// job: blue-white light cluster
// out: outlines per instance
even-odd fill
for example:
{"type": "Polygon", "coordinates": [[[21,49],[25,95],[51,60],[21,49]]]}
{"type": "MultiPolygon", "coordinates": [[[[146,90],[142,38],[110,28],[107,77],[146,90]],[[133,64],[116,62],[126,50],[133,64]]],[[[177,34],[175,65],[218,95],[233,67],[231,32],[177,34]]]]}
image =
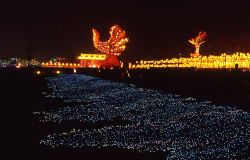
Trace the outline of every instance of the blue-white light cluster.
{"type": "Polygon", "coordinates": [[[72,129],[72,131],[59,134],[52,134],[41,140],[41,143],[47,145],[55,147],[61,145],[73,147],[109,147],[113,146],[121,148],[132,149],[142,152],[153,152],[160,151],[165,153],[165,159],[224,159],[247,158],[247,153],[250,142],[250,114],[230,107],[222,106],[217,106],[208,101],[200,102],[192,98],[181,98],[180,96],[172,94],[163,94],[158,91],[141,88],[129,84],[119,83],[83,75],[60,75],[60,76],[48,78],[48,86],[54,91],[50,94],[47,94],[48,97],[62,98],[65,102],[65,107],[54,108],[50,111],[35,112],[34,114],[39,116],[41,122],[61,122],[71,120],[92,123],[114,121],[118,116],[121,120],[130,123],[106,125],[100,128],[90,129],[72,129]]]}

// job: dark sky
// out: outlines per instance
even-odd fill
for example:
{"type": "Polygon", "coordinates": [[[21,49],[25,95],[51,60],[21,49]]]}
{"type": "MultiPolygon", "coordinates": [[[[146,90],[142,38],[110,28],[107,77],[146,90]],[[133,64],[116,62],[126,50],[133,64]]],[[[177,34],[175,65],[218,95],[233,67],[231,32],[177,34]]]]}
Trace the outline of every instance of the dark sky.
{"type": "Polygon", "coordinates": [[[96,52],[92,44],[92,35],[91,28],[94,27],[101,33],[101,40],[106,41],[109,37],[108,30],[114,24],[118,24],[126,30],[130,40],[128,47],[122,56],[126,60],[135,60],[141,58],[147,59],[156,58],[176,57],[180,52],[183,56],[187,56],[194,50],[187,40],[193,37],[200,31],[207,31],[208,36],[206,42],[201,49],[202,54],[219,54],[223,52],[232,52],[237,51],[250,52],[250,0],[241,0],[232,2],[228,0],[172,0],[159,1],[157,0],[146,1],[138,0],[122,0],[118,1],[112,0],[88,0],[77,1],[69,0],[65,1],[47,0],[40,1],[36,0],[30,1],[12,1],[10,0],[6,3],[1,2],[0,7],[0,56],[26,56],[26,48],[32,48],[34,57],[44,58],[59,56],[74,57],[83,52],[91,53],[96,52]]]}

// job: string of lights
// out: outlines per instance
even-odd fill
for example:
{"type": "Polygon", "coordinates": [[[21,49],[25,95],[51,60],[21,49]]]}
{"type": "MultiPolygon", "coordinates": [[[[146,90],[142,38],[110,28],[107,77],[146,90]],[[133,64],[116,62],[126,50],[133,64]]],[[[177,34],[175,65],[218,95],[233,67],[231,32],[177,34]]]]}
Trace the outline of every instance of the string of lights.
{"type": "Polygon", "coordinates": [[[222,69],[220,68],[232,69],[237,68],[249,70],[250,68],[250,53],[240,53],[236,53],[231,55],[225,53],[219,56],[212,55],[206,56],[183,58],[184,57],[170,59],[154,60],[148,60],[150,61],[144,60],[136,61],[135,65],[134,63],[129,63],[129,68],[132,69],[140,69],[161,68],[194,68],[203,69],[201,68],[208,69],[222,69]]]}

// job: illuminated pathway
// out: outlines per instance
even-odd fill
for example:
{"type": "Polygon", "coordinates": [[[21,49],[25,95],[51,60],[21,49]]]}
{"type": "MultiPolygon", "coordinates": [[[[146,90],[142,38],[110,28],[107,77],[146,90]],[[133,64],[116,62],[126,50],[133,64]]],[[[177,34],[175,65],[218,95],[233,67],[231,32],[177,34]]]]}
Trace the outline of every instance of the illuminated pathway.
{"type": "Polygon", "coordinates": [[[161,68],[192,68],[190,67],[201,69],[224,69],[222,68],[232,69],[236,68],[236,66],[241,69],[250,70],[250,53],[236,53],[231,55],[227,54],[223,54],[219,56],[209,55],[211,56],[205,56],[186,58],[181,57],[179,58],[166,59],[158,60],[153,60],[147,61],[143,60],[137,61],[134,65],[133,63],[129,63],[129,68],[132,69],[140,69],[161,68]]]}
{"type": "Polygon", "coordinates": [[[118,118],[127,123],[119,124],[108,124],[104,126],[93,129],[74,128],[70,131],[59,134],[52,133],[45,138],[41,140],[41,144],[54,147],[61,146],[66,146],[76,148],[97,147],[101,148],[106,147],[115,147],[136,150],[142,152],[154,152],[159,151],[165,153],[165,159],[247,159],[247,154],[250,143],[250,114],[227,106],[217,106],[208,101],[200,102],[191,97],[187,98],[172,94],[163,94],[154,90],[139,88],[133,85],[114,82],[93,77],[81,75],[59,75],[61,76],[47,78],[48,83],[48,87],[52,89],[53,93],[46,93],[46,97],[54,97],[63,99],[65,103],[65,107],[56,107],[49,111],[34,112],[36,116],[40,117],[39,122],[44,123],[54,122],[59,123],[69,121],[86,123],[111,122],[118,118]]]}

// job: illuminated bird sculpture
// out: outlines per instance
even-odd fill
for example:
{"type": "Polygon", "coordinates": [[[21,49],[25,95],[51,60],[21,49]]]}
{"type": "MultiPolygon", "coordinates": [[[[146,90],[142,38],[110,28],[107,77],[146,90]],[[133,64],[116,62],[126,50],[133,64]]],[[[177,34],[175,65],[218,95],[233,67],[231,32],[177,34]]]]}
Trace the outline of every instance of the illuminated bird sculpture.
{"type": "Polygon", "coordinates": [[[113,26],[112,26],[109,33],[110,33],[110,37],[108,41],[102,42],[100,40],[100,36],[99,32],[95,29],[94,28],[92,29],[93,35],[93,39],[94,47],[101,52],[106,54],[108,56],[113,55],[117,56],[121,55],[121,54],[126,48],[125,44],[129,41],[129,40],[126,35],[126,33],[120,26],[116,25],[115,25],[113,26]]]}
{"type": "Polygon", "coordinates": [[[192,44],[193,44],[196,50],[195,49],[195,53],[193,53],[192,52],[191,57],[200,57],[200,53],[199,52],[201,44],[205,43],[206,33],[207,32],[199,32],[198,36],[189,40],[188,41],[192,44]]]}

